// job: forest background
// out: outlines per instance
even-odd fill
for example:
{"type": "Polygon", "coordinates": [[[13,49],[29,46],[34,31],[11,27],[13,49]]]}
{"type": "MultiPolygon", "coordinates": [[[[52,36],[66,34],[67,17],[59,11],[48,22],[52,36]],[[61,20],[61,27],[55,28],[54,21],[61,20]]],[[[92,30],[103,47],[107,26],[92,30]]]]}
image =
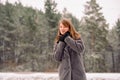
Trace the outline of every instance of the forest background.
{"type": "Polygon", "coordinates": [[[61,14],[57,9],[57,3],[53,0],[46,0],[44,6],[45,12],[41,11],[43,10],[34,9],[31,7],[23,6],[21,2],[16,2],[13,4],[9,3],[9,1],[6,1],[4,5],[0,0],[0,71],[3,72],[29,72],[27,71],[36,72],[53,72],[57,71],[57,68],[59,63],[56,62],[53,57],[54,53],[53,52],[54,40],[57,33],[58,27],[58,21],[63,17],[65,17],[71,19],[71,20],[74,25],[76,29],[80,34],[82,38],[85,45],[85,49],[83,57],[84,61],[86,72],[120,72],[120,17],[117,19],[115,25],[110,29],[109,30],[110,25],[107,22],[101,11],[102,7],[94,0],[87,1],[84,7],[84,15],[80,20],[71,13],[67,11],[67,8],[64,8],[63,12],[61,14]]]}

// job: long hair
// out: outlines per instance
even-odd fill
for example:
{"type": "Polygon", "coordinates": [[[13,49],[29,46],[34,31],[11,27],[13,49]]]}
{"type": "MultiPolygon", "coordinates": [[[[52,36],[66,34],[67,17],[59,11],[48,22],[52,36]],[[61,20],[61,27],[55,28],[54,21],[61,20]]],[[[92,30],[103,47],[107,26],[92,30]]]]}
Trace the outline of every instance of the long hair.
{"type": "MultiPolygon", "coordinates": [[[[69,19],[64,18],[60,20],[58,24],[59,27],[61,22],[65,27],[69,27],[69,31],[72,38],[75,40],[80,38],[80,34],[76,31],[72,23],[69,19]]],[[[57,37],[56,35],[55,42],[58,42],[60,36],[61,36],[59,28],[58,27],[57,37]]]]}

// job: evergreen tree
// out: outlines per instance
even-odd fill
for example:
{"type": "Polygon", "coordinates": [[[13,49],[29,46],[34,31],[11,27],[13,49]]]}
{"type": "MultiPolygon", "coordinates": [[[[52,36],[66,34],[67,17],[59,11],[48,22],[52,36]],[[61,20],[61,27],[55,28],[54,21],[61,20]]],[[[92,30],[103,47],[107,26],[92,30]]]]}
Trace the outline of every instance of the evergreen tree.
{"type": "Polygon", "coordinates": [[[3,62],[7,62],[8,63],[13,61],[14,57],[14,50],[15,46],[14,41],[15,40],[14,36],[14,32],[16,28],[15,27],[13,17],[13,12],[14,10],[12,4],[11,4],[7,2],[6,1],[6,5],[5,6],[1,4],[0,5],[0,17],[1,15],[0,22],[0,33],[1,31],[0,35],[0,39],[1,45],[0,43],[1,50],[0,48],[1,56],[1,61],[3,62]]]}
{"type": "Polygon", "coordinates": [[[119,63],[120,61],[120,18],[119,18],[116,23],[116,32],[118,39],[116,40],[117,44],[116,48],[117,47],[116,49],[118,50],[116,51],[117,57],[115,58],[116,60],[116,67],[115,71],[120,72],[120,67],[119,69],[120,65],[119,63]]]}
{"type": "Polygon", "coordinates": [[[57,4],[57,2],[56,4],[54,0],[46,0],[45,3],[44,7],[45,9],[45,14],[48,24],[48,29],[47,27],[48,33],[48,45],[50,50],[54,49],[53,48],[53,44],[54,40],[56,33],[55,35],[56,29],[56,28],[59,18],[60,20],[60,15],[61,14],[57,13],[57,8],[56,10],[57,4]]]}
{"type": "Polygon", "coordinates": [[[50,27],[51,28],[57,27],[56,26],[55,15],[57,11],[56,9],[57,3],[54,2],[56,1],[50,0],[46,0],[44,7],[45,7],[45,15],[49,23],[50,27]]]}
{"type": "Polygon", "coordinates": [[[84,27],[84,29],[87,33],[85,34],[89,34],[87,36],[87,45],[88,51],[86,51],[90,54],[91,54],[89,58],[89,59],[93,58],[93,61],[91,63],[91,67],[88,68],[91,68],[92,71],[105,71],[105,67],[106,67],[105,63],[104,59],[105,61],[105,49],[108,44],[106,37],[108,32],[108,24],[106,23],[106,19],[105,21],[103,14],[99,11],[102,9],[96,2],[96,0],[90,0],[92,1],[88,1],[85,6],[85,10],[84,23],[85,23],[83,27],[84,27]],[[95,63],[94,61],[95,59],[95,63]]]}

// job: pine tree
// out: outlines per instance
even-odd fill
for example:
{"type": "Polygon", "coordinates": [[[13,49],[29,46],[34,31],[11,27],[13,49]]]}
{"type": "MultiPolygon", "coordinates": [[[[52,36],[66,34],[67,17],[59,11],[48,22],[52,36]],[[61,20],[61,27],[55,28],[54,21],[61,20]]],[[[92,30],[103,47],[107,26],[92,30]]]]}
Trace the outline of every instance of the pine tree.
{"type": "Polygon", "coordinates": [[[96,0],[90,0],[92,1],[88,1],[85,6],[85,10],[84,23],[85,21],[84,27],[83,25],[85,31],[88,32],[85,34],[89,34],[87,36],[87,45],[89,54],[91,54],[91,58],[90,56],[89,59],[93,58],[93,60],[90,69],[91,67],[93,71],[106,71],[104,70],[105,68],[103,67],[106,67],[104,61],[104,57],[105,59],[104,53],[105,49],[108,44],[106,37],[108,32],[108,24],[106,22],[106,20],[105,20],[103,15],[102,12],[99,11],[102,9],[99,5],[99,4],[96,3],[96,0]]]}
{"type": "Polygon", "coordinates": [[[118,50],[116,51],[117,57],[115,58],[116,60],[116,71],[119,72],[120,72],[120,67],[119,69],[120,65],[119,63],[120,61],[120,18],[119,18],[116,23],[116,32],[118,39],[117,41],[116,39],[117,44],[116,48],[117,47],[116,49],[118,50]]]}
{"type": "Polygon", "coordinates": [[[50,26],[50,28],[52,28],[56,27],[56,20],[55,17],[57,16],[55,16],[57,12],[56,8],[57,4],[58,3],[54,3],[56,2],[52,0],[46,0],[44,7],[45,7],[45,15],[47,19],[50,26]]]}
{"type": "Polygon", "coordinates": [[[91,50],[95,51],[93,50],[97,51],[100,51],[105,48],[105,44],[107,43],[106,36],[108,32],[108,24],[106,23],[106,19],[105,21],[103,14],[99,11],[102,9],[96,2],[96,0],[91,0],[89,3],[88,1],[86,6],[85,4],[85,18],[87,25],[86,23],[86,28],[89,33],[90,33],[91,45],[90,44],[91,50]]]}
{"type": "Polygon", "coordinates": [[[57,4],[57,2],[56,4],[54,0],[46,0],[45,3],[44,7],[45,9],[45,14],[48,24],[48,30],[47,28],[48,32],[48,45],[50,50],[54,49],[53,48],[53,44],[54,40],[56,33],[55,35],[56,29],[56,28],[59,18],[60,20],[60,15],[61,14],[57,13],[57,8],[56,10],[57,4]]]}

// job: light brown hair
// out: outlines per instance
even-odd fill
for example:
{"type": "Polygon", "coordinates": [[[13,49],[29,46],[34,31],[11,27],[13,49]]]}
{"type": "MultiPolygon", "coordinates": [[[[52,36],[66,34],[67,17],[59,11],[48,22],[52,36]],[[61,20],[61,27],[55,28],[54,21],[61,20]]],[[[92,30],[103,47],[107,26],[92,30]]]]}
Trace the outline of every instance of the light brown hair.
{"type": "MultiPolygon", "coordinates": [[[[75,39],[75,40],[80,38],[80,34],[76,31],[72,23],[69,19],[64,18],[60,20],[58,24],[59,27],[61,22],[65,27],[69,27],[69,31],[72,38],[75,39]]],[[[57,37],[56,35],[55,42],[58,42],[59,38],[59,36],[61,36],[59,29],[58,27],[57,37]]]]}

